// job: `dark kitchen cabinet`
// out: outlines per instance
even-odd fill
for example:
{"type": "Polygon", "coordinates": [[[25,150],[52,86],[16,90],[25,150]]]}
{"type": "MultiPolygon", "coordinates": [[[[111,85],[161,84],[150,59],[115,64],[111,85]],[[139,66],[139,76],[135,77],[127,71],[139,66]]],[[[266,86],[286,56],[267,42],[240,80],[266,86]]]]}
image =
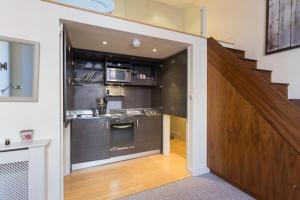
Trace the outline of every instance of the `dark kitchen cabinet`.
{"type": "Polygon", "coordinates": [[[141,116],[137,117],[135,125],[135,153],[137,153],[161,149],[162,145],[162,116],[158,115],[156,116],[141,116]]]}
{"type": "MultiPolygon", "coordinates": [[[[66,119],[66,111],[68,110],[72,110],[74,105],[74,95],[73,83],[72,85],[73,78],[72,53],[72,48],[71,43],[66,29],[64,26],[63,35],[63,50],[64,48],[63,55],[63,59],[64,65],[63,74],[64,78],[63,87],[63,95],[64,93],[63,103],[64,119],[66,119]]],[[[70,123],[67,121],[65,121],[65,126],[66,126],[70,123]]]]}
{"type": "Polygon", "coordinates": [[[161,104],[164,115],[165,114],[173,115],[186,118],[187,116],[187,58],[187,50],[179,53],[165,60],[162,66],[160,71],[161,75],[160,79],[161,81],[161,104]]]}
{"type": "Polygon", "coordinates": [[[110,125],[109,120],[105,119],[77,119],[72,122],[71,147],[71,163],[73,164],[86,162],[99,160],[106,159],[110,157],[110,125]]]}

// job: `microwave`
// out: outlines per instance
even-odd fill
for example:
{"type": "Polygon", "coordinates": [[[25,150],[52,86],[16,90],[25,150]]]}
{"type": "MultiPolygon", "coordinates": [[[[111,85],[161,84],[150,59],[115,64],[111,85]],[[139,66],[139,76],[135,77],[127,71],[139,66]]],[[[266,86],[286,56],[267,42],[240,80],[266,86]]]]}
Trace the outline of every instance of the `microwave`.
{"type": "Polygon", "coordinates": [[[106,82],[124,83],[130,83],[131,81],[131,69],[113,68],[108,67],[107,69],[106,67],[106,82]]]}

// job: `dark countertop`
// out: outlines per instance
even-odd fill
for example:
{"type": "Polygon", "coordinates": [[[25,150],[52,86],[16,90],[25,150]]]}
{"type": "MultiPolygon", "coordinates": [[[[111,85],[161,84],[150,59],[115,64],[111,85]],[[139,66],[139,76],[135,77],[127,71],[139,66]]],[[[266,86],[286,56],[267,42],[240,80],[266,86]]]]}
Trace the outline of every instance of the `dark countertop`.
{"type": "Polygon", "coordinates": [[[162,115],[159,111],[158,109],[146,108],[148,109],[129,109],[115,110],[111,113],[106,114],[94,115],[92,110],[77,110],[67,111],[66,119],[68,120],[81,119],[89,120],[92,119],[109,119],[122,118],[126,118],[140,116],[158,116],[162,115]]]}

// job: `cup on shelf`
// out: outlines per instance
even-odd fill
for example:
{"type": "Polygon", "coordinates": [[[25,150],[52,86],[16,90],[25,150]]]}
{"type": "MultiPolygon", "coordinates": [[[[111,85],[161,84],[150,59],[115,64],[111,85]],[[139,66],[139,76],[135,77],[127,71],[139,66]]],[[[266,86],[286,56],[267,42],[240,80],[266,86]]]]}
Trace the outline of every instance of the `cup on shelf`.
{"type": "Polygon", "coordinates": [[[22,142],[25,143],[29,143],[33,141],[34,130],[24,130],[20,131],[20,137],[22,142]]]}

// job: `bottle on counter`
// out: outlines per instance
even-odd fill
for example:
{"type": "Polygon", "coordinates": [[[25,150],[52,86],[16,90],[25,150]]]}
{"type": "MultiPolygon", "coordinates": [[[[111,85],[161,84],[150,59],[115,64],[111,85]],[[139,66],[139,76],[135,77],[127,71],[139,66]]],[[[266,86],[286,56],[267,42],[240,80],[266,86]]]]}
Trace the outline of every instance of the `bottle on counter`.
{"type": "Polygon", "coordinates": [[[98,109],[100,114],[105,114],[106,113],[106,109],[107,101],[104,97],[103,99],[98,99],[97,106],[98,109]]]}

